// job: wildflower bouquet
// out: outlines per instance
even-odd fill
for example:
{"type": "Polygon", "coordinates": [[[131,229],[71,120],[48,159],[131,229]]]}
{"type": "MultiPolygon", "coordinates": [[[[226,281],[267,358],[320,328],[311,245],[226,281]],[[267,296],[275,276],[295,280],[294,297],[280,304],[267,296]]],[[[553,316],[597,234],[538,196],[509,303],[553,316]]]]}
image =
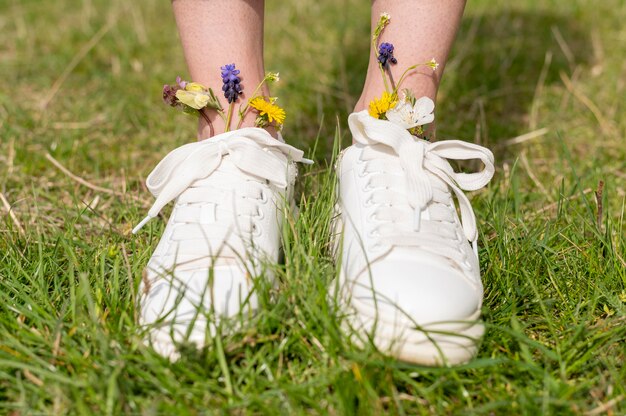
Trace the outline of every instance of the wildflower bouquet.
{"type": "Polygon", "coordinates": [[[427,97],[416,98],[413,92],[408,89],[402,90],[402,99],[398,94],[401,86],[407,75],[413,70],[420,66],[426,66],[432,68],[434,72],[439,65],[434,58],[427,62],[413,65],[407,68],[396,83],[389,67],[398,63],[394,55],[394,45],[387,42],[379,43],[379,38],[391,19],[389,14],[382,13],[372,36],[372,50],[377,52],[377,60],[383,79],[385,90],[380,97],[373,100],[369,103],[368,111],[371,116],[378,119],[388,120],[407,129],[413,136],[421,136],[424,132],[423,126],[430,123],[434,120],[434,102],[427,97]]]}
{"type": "MultiPolygon", "coordinates": [[[[185,81],[177,76],[175,84],[163,86],[163,99],[165,103],[188,114],[195,114],[204,118],[212,130],[211,122],[206,112],[208,110],[215,110],[225,123],[225,131],[229,131],[233,122],[233,115],[235,111],[235,106],[243,92],[240,74],[234,63],[221,66],[222,90],[223,94],[229,106],[225,111],[213,90],[198,83],[185,81]]],[[[251,95],[250,99],[240,103],[236,110],[238,117],[236,128],[241,128],[245,116],[251,111],[256,112],[255,127],[261,127],[272,126],[280,130],[285,122],[286,112],[276,104],[277,98],[260,95],[261,88],[266,83],[279,81],[279,74],[269,72],[257,86],[251,95]]]]}

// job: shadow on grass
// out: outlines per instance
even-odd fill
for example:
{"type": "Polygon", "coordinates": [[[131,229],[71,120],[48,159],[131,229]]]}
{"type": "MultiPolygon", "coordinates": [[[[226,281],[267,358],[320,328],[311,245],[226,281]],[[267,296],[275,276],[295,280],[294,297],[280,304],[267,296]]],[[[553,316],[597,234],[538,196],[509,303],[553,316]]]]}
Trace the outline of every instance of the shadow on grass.
{"type": "MultiPolygon", "coordinates": [[[[591,49],[587,26],[573,15],[515,10],[505,10],[491,14],[484,14],[468,11],[463,21],[448,64],[439,95],[438,131],[439,139],[458,138],[479,143],[495,149],[498,159],[507,155],[507,148],[498,143],[540,128],[532,105],[541,98],[541,92],[555,85],[562,85],[561,72],[570,77],[577,66],[589,64],[591,49]]],[[[347,115],[359,96],[364,79],[369,49],[367,28],[353,24],[348,30],[362,33],[341,34],[340,57],[336,59],[332,70],[336,80],[328,89],[334,92],[332,96],[318,97],[323,109],[311,109],[298,127],[301,133],[317,132],[320,124],[320,110],[324,118],[322,137],[331,137],[337,116],[345,132],[347,115]]],[[[321,142],[317,150],[318,157],[328,158],[333,147],[321,142]]],[[[349,136],[343,133],[343,145],[349,144],[349,136]]]]}
{"type": "Polygon", "coordinates": [[[502,145],[505,140],[539,129],[537,109],[533,107],[545,97],[544,93],[552,87],[562,85],[561,73],[571,77],[577,66],[588,64],[591,49],[587,28],[584,23],[569,15],[513,10],[506,10],[495,14],[475,14],[466,16],[461,27],[441,89],[439,100],[443,123],[439,123],[440,139],[452,136],[476,141],[495,150],[498,158],[507,156],[510,148],[502,145]]]}

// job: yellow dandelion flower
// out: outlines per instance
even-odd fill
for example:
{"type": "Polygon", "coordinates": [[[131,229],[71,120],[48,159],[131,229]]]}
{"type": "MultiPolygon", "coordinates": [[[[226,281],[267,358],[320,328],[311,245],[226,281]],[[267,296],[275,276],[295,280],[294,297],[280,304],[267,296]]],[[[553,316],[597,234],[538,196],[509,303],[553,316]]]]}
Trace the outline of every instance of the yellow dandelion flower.
{"type": "Polygon", "coordinates": [[[370,102],[368,111],[371,116],[378,119],[382,118],[387,111],[395,107],[398,101],[396,94],[391,94],[387,92],[384,92],[381,97],[375,99],[370,102]]]}
{"type": "Polygon", "coordinates": [[[285,110],[275,104],[274,105],[275,99],[270,98],[269,102],[262,97],[255,97],[249,102],[249,106],[256,109],[261,117],[267,117],[267,119],[270,123],[274,122],[278,125],[283,125],[286,115],[285,110]]]}

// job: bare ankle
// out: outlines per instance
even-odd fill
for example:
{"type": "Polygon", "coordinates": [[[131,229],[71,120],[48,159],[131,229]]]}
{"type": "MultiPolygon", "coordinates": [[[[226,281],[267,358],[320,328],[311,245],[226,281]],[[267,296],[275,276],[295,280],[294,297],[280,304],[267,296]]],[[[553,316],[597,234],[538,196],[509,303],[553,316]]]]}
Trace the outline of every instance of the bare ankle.
{"type": "MultiPolygon", "coordinates": [[[[213,111],[210,112],[214,114],[206,114],[206,117],[200,117],[198,124],[198,140],[204,140],[225,132],[226,128],[224,120],[213,111]]],[[[256,116],[249,111],[244,117],[240,123],[238,116],[231,123],[229,130],[236,130],[240,128],[255,127],[256,116]]],[[[276,128],[272,126],[269,126],[264,128],[272,137],[277,138],[278,134],[276,128]]]]}

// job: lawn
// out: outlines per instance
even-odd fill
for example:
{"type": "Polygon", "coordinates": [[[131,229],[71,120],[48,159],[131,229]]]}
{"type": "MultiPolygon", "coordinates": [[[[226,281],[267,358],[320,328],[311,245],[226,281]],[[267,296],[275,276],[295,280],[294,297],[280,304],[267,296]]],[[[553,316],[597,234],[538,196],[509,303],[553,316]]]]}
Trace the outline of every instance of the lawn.
{"type": "Polygon", "coordinates": [[[279,283],[261,294],[261,309],[249,324],[216,339],[205,351],[185,350],[180,361],[170,363],[142,344],[142,334],[135,323],[137,290],[144,267],[165,224],[155,219],[137,237],[129,234],[153,201],[142,181],[168,151],[195,138],[194,120],[161,104],[161,86],[186,73],[169,1],[79,0],[3,0],[0,4],[0,413],[12,415],[53,414],[272,414],[464,414],[626,415],[626,131],[626,4],[621,0],[588,1],[478,0],[470,2],[442,84],[437,110],[439,139],[463,138],[493,149],[498,171],[488,188],[470,195],[480,226],[480,254],[485,293],[483,312],[487,331],[476,360],[455,368],[419,367],[392,360],[371,347],[357,348],[342,334],[339,317],[326,295],[335,275],[329,231],[335,180],[332,165],[338,146],[350,143],[346,118],[361,91],[369,45],[369,2],[355,0],[267,2],[266,69],[282,73],[276,92],[289,113],[284,136],[318,162],[302,170],[298,188],[299,217],[290,217],[285,232],[285,264],[273,266],[279,283]]]}

